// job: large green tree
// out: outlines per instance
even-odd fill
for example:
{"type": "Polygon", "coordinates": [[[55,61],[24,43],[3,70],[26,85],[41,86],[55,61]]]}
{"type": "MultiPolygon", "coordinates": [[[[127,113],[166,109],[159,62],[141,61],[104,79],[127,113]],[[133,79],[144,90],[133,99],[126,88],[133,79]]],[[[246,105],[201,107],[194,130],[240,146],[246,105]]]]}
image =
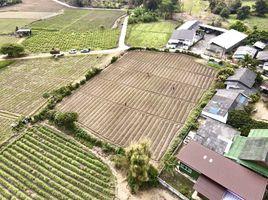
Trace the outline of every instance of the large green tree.
{"type": "Polygon", "coordinates": [[[161,12],[165,19],[172,19],[173,15],[174,12],[176,8],[173,1],[171,0],[162,0],[161,5],[160,3],[160,8],[159,8],[161,12]]]}
{"type": "Polygon", "coordinates": [[[265,15],[268,11],[268,9],[267,2],[264,0],[257,0],[255,3],[254,7],[257,14],[261,16],[265,15]]]}
{"type": "Polygon", "coordinates": [[[21,55],[23,52],[24,54],[24,48],[23,46],[19,44],[8,43],[3,45],[2,44],[0,51],[0,53],[5,54],[6,54],[10,57],[17,57],[21,55]]]}
{"type": "Polygon", "coordinates": [[[249,15],[250,13],[250,7],[248,6],[243,6],[237,10],[237,19],[242,20],[246,19],[249,15]]]}
{"type": "Polygon", "coordinates": [[[156,169],[150,164],[151,153],[149,147],[149,142],[147,141],[143,141],[143,142],[135,144],[130,145],[126,150],[124,155],[118,156],[114,159],[116,166],[122,169],[126,170],[127,174],[128,184],[132,192],[135,193],[142,187],[142,188],[150,186],[155,186],[157,183],[157,177],[158,173],[156,169]]]}

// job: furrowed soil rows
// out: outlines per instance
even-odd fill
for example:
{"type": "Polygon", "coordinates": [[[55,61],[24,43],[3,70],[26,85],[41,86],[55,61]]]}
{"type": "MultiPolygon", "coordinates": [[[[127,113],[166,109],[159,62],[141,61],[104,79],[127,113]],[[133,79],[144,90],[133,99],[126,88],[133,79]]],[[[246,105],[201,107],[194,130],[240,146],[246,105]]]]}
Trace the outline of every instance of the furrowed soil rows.
{"type": "Polygon", "coordinates": [[[35,111],[47,101],[42,96],[45,92],[49,92],[83,77],[86,72],[92,67],[95,66],[95,67],[105,59],[105,56],[99,55],[97,56],[92,56],[70,57],[62,58],[58,60],[50,59],[36,59],[19,61],[6,68],[0,70],[0,110],[3,110],[23,115],[27,115],[35,111]]]}
{"type": "Polygon", "coordinates": [[[169,145],[185,122],[189,114],[198,102],[204,93],[210,86],[216,74],[214,70],[195,62],[194,58],[186,55],[149,52],[135,52],[129,52],[116,62],[90,81],[69,98],[65,99],[57,108],[63,111],[76,111],[79,115],[79,121],[88,129],[96,135],[109,141],[117,145],[125,147],[131,142],[141,140],[147,138],[151,140],[152,144],[153,159],[158,160],[162,157],[169,145]]]}
{"type": "Polygon", "coordinates": [[[98,159],[92,154],[79,146],[74,142],[64,138],[53,130],[44,126],[30,128],[20,139],[0,151],[0,195],[1,199],[37,199],[41,200],[50,199],[56,199],[60,200],[75,199],[79,200],[90,199],[113,199],[115,195],[115,183],[114,178],[108,166],[98,159]]]}

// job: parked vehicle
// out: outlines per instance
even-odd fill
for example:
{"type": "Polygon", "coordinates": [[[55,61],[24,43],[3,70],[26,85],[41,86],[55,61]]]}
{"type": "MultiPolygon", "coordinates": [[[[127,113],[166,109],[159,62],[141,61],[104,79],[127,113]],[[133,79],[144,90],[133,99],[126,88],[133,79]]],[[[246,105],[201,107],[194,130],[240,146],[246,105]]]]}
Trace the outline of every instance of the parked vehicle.
{"type": "Polygon", "coordinates": [[[63,57],[64,55],[64,53],[57,53],[59,54],[54,54],[53,56],[54,58],[63,57]]]}
{"type": "Polygon", "coordinates": [[[51,48],[53,49],[50,51],[50,54],[55,55],[55,54],[59,54],[60,53],[60,49],[55,48],[51,48]]]}
{"type": "Polygon", "coordinates": [[[71,49],[69,52],[69,54],[76,54],[77,53],[76,49],[71,49]]]}
{"type": "Polygon", "coordinates": [[[84,53],[89,53],[90,51],[91,50],[86,48],[84,49],[83,49],[79,52],[84,53]]]}

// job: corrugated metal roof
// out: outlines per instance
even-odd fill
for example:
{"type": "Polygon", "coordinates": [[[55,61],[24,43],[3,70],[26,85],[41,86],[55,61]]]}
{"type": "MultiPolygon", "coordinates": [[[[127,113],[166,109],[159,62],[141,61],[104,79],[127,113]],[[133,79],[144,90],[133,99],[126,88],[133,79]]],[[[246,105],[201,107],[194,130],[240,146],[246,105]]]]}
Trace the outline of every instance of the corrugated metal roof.
{"type": "Polygon", "coordinates": [[[253,46],[263,50],[266,46],[266,44],[260,41],[257,41],[253,46]]]}
{"type": "Polygon", "coordinates": [[[253,59],[257,53],[257,51],[254,47],[250,46],[246,45],[248,46],[242,46],[238,47],[234,54],[233,53],[233,58],[242,59],[246,56],[244,55],[248,55],[252,57],[253,59]]]}
{"type": "MultiPolygon", "coordinates": [[[[239,159],[240,153],[244,151],[245,150],[243,150],[246,143],[247,139],[251,138],[255,138],[259,136],[263,138],[263,137],[268,138],[267,130],[262,129],[258,130],[257,129],[253,129],[248,136],[248,137],[239,136],[235,136],[232,144],[228,152],[223,155],[226,157],[232,159],[241,164],[256,172],[265,176],[268,177],[268,168],[257,163],[258,162],[253,161],[243,160],[239,159]]],[[[254,150],[252,148],[252,150],[254,154],[254,150]]]]}
{"type": "Polygon", "coordinates": [[[170,39],[173,40],[186,40],[193,41],[196,31],[192,30],[175,30],[172,35],[170,39]]]}
{"type": "Polygon", "coordinates": [[[197,20],[190,20],[192,21],[187,21],[181,25],[181,26],[176,29],[178,30],[191,30],[196,29],[201,22],[200,22],[197,20]]]}
{"type": "Polygon", "coordinates": [[[226,81],[240,82],[242,84],[248,87],[248,88],[252,88],[255,83],[255,80],[257,76],[256,73],[246,68],[238,68],[237,70],[236,68],[234,75],[233,75],[229,77],[228,77],[226,81]]]}
{"type": "Polygon", "coordinates": [[[268,51],[260,51],[257,55],[256,59],[257,57],[257,60],[264,61],[268,61],[268,51]]]}
{"type": "Polygon", "coordinates": [[[225,188],[238,195],[246,200],[262,200],[264,195],[267,183],[267,179],[232,161],[212,151],[197,143],[192,141],[182,148],[176,157],[182,162],[193,169],[207,177],[216,182],[225,188]]]}
{"type": "Polygon", "coordinates": [[[218,200],[222,200],[222,199],[227,191],[226,190],[226,189],[217,183],[215,182],[203,175],[200,175],[197,180],[193,188],[198,192],[200,193],[209,199],[218,200]]]}
{"type": "Polygon", "coordinates": [[[232,29],[216,37],[211,39],[209,43],[212,44],[214,44],[223,48],[227,50],[234,46],[242,41],[247,38],[247,35],[238,31],[232,29]]]}
{"type": "Polygon", "coordinates": [[[225,32],[229,31],[228,30],[223,28],[213,26],[205,24],[201,24],[198,26],[205,28],[206,28],[220,32],[224,33],[225,32]]]}

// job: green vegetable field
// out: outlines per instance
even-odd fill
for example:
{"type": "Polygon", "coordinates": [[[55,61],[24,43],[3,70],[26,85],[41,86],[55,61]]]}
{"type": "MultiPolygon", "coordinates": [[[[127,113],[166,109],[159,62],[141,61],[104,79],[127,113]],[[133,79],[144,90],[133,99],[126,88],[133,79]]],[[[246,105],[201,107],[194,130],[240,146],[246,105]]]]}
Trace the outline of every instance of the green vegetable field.
{"type": "Polygon", "coordinates": [[[53,130],[44,126],[30,128],[22,137],[7,147],[3,147],[0,151],[0,195],[2,200],[9,199],[29,200],[33,199],[44,200],[50,199],[65,200],[73,199],[77,200],[94,199],[112,199],[115,194],[115,186],[114,179],[108,166],[98,159],[91,153],[83,149],[74,142],[61,136],[53,130]]]}
{"type": "Polygon", "coordinates": [[[75,33],[41,31],[35,32],[33,36],[23,42],[27,49],[32,52],[49,52],[53,47],[58,48],[63,51],[66,51],[73,48],[78,49],[89,48],[97,50],[100,49],[108,49],[117,47],[118,40],[120,32],[117,28],[113,30],[108,30],[88,32],[73,32],[75,33]]]}
{"type": "Polygon", "coordinates": [[[54,47],[58,48],[63,51],[66,51],[73,48],[78,49],[89,48],[97,50],[104,49],[109,49],[117,47],[120,33],[120,29],[117,27],[113,27],[113,25],[117,19],[126,13],[123,11],[90,10],[68,9],[64,11],[64,14],[53,17],[48,19],[35,22],[31,24],[31,28],[33,28],[33,36],[24,41],[23,44],[29,52],[48,52],[54,47]]]}

